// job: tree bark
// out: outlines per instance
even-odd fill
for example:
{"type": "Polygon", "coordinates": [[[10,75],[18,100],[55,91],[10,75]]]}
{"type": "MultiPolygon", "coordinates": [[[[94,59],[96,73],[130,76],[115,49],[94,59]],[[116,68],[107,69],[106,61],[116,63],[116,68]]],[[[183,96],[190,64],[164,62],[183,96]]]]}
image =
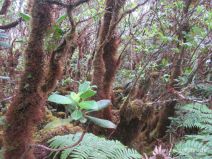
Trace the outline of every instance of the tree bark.
{"type": "Polygon", "coordinates": [[[34,159],[34,156],[32,150],[27,151],[27,145],[33,142],[32,139],[33,132],[36,125],[41,119],[43,114],[43,110],[46,96],[44,96],[40,88],[42,81],[44,73],[43,69],[44,59],[44,50],[43,52],[44,38],[45,34],[50,25],[51,19],[50,10],[50,6],[40,3],[40,0],[34,0],[34,3],[32,11],[32,28],[29,39],[28,45],[25,51],[26,61],[25,67],[25,71],[21,79],[20,86],[7,112],[6,117],[7,125],[4,134],[4,147],[6,150],[4,155],[5,159],[16,159],[20,158],[24,154],[24,159],[34,159]]]}
{"type": "Polygon", "coordinates": [[[11,0],[4,0],[2,7],[0,11],[0,15],[5,15],[7,13],[8,9],[9,8],[11,4],[11,0]]]}
{"type": "MultiPolygon", "coordinates": [[[[151,147],[156,138],[162,138],[166,133],[167,127],[170,123],[169,117],[173,116],[175,112],[175,106],[177,102],[176,100],[169,100],[174,97],[168,90],[162,95],[164,102],[162,106],[160,104],[160,110],[155,109],[154,105],[147,105],[144,100],[140,100],[136,99],[132,101],[125,101],[122,106],[120,112],[120,121],[114,134],[113,133],[113,138],[117,139],[125,144],[134,148],[140,151],[148,151],[151,147]]],[[[184,46],[180,46],[178,43],[177,47],[180,51],[180,53],[176,53],[174,61],[174,66],[171,71],[171,75],[170,80],[168,87],[176,89],[180,89],[180,87],[177,87],[175,79],[178,78],[181,74],[183,59],[186,51],[184,46]]],[[[188,12],[189,7],[191,3],[191,0],[184,0],[185,5],[182,17],[183,19],[183,23],[179,29],[177,34],[179,41],[187,42],[184,35],[184,32],[188,33],[189,29],[188,12]]],[[[151,87],[154,87],[154,85],[150,85],[146,91],[152,89],[151,87]]]]}
{"type": "MultiPolygon", "coordinates": [[[[94,70],[92,78],[92,83],[98,87],[97,90],[97,95],[95,99],[97,100],[104,99],[111,99],[112,87],[113,82],[115,78],[115,75],[119,65],[119,62],[117,52],[120,41],[115,32],[116,27],[110,27],[113,26],[117,21],[119,16],[120,10],[123,6],[125,4],[125,0],[117,0],[119,1],[111,0],[107,0],[106,3],[106,13],[105,11],[103,22],[100,28],[99,41],[99,45],[93,61],[93,70],[94,70]]],[[[107,107],[103,112],[102,117],[106,119],[111,120],[112,116],[111,115],[111,107],[107,107]]]]}

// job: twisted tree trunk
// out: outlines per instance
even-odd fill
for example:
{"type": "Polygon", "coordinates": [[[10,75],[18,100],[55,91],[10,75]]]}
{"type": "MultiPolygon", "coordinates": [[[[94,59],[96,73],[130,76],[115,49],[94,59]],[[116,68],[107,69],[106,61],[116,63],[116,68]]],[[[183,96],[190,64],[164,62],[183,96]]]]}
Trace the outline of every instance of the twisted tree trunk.
{"type": "Polygon", "coordinates": [[[4,155],[6,159],[35,159],[32,149],[28,149],[29,145],[33,142],[33,133],[37,123],[41,121],[44,111],[44,106],[49,92],[51,92],[56,87],[57,80],[61,78],[63,70],[64,61],[67,57],[72,55],[76,47],[76,26],[71,15],[73,8],[67,8],[67,13],[72,26],[71,30],[66,34],[57,48],[53,52],[50,59],[49,63],[45,65],[45,54],[43,50],[44,40],[45,34],[50,26],[51,22],[50,4],[46,4],[39,0],[34,0],[32,7],[32,28],[29,39],[28,45],[25,51],[26,57],[25,71],[21,79],[20,87],[15,96],[10,106],[6,116],[7,125],[4,132],[4,147],[6,150],[4,155]],[[47,67],[47,71],[44,71],[44,66],[47,67]]]}
{"type": "Polygon", "coordinates": [[[43,68],[44,60],[44,50],[43,52],[44,38],[45,34],[50,25],[51,18],[50,11],[50,6],[40,3],[40,0],[34,0],[34,4],[32,10],[32,28],[29,39],[28,45],[25,51],[26,61],[25,67],[25,71],[21,79],[20,87],[15,96],[12,102],[6,115],[6,119],[7,123],[6,129],[4,133],[4,147],[6,150],[4,155],[6,159],[16,159],[20,158],[24,153],[26,159],[33,159],[34,157],[32,150],[26,152],[28,144],[32,143],[32,137],[34,128],[39,121],[40,121],[43,114],[43,108],[45,101],[45,97],[40,89],[40,88],[44,74],[43,68]]]}
{"type": "MultiPolygon", "coordinates": [[[[112,91],[112,85],[114,81],[116,72],[118,68],[120,61],[117,52],[120,41],[119,37],[116,35],[115,31],[116,27],[115,23],[116,23],[119,17],[121,8],[124,6],[126,0],[107,0],[106,3],[106,13],[105,11],[103,22],[100,28],[99,41],[99,45],[93,61],[93,70],[94,70],[92,78],[92,83],[98,86],[96,100],[105,99],[111,99],[112,91]]],[[[109,107],[104,110],[102,115],[99,115],[106,119],[111,120],[112,116],[111,115],[111,107],[109,107]]]]}
{"type": "Polygon", "coordinates": [[[11,0],[4,0],[2,7],[0,11],[0,15],[2,15],[6,14],[11,4],[11,0]]]}

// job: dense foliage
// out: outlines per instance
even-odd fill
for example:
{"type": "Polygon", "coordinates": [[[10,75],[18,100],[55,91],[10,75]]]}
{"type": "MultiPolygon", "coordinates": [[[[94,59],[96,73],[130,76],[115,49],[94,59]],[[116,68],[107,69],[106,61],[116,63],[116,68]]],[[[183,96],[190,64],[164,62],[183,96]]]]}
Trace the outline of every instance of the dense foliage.
{"type": "Polygon", "coordinates": [[[124,158],[165,159],[177,158],[182,159],[212,159],[212,31],[212,0],[14,0],[0,0],[0,150],[0,158],[11,159],[71,158],[97,158],[120,159],[124,158]],[[69,149],[65,147],[75,145],[69,149]],[[81,140],[80,135],[85,134],[81,140]]]}
{"type": "Polygon", "coordinates": [[[172,124],[178,128],[185,128],[186,132],[191,132],[191,134],[186,134],[184,138],[180,142],[176,144],[172,152],[180,158],[197,158],[208,159],[212,157],[212,154],[210,150],[212,149],[212,140],[211,136],[212,128],[212,110],[207,107],[206,105],[196,103],[192,104],[193,103],[182,106],[180,106],[177,112],[177,117],[172,119],[172,124]]]}

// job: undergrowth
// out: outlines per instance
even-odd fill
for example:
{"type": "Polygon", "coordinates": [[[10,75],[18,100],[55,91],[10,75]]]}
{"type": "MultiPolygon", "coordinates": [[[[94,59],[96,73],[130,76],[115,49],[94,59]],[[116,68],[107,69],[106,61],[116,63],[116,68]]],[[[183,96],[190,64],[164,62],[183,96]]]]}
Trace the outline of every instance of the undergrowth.
{"type": "Polygon", "coordinates": [[[176,118],[172,118],[172,125],[173,125],[178,128],[176,129],[183,128],[184,128],[185,132],[190,132],[190,134],[186,134],[181,141],[177,143],[174,147],[173,151],[173,155],[180,159],[211,159],[212,157],[212,110],[209,109],[206,105],[202,104],[194,103],[190,103],[192,104],[187,104],[183,106],[180,106],[177,110],[177,116],[176,118]]]}
{"type": "MultiPolygon", "coordinates": [[[[60,155],[60,159],[112,159],[141,159],[141,156],[136,150],[130,149],[125,146],[118,141],[112,140],[107,140],[104,138],[96,136],[90,133],[86,133],[83,138],[83,139],[80,143],[80,144],[72,148],[63,150],[60,154],[56,153],[52,154],[55,158],[58,155],[60,155]]],[[[50,147],[53,148],[62,148],[66,146],[70,146],[78,141],[81,135],[81,133],[76,133],[78,134],[70,134],[62,136],[56,136],[49,140],[48,142],[50,147]]]]}

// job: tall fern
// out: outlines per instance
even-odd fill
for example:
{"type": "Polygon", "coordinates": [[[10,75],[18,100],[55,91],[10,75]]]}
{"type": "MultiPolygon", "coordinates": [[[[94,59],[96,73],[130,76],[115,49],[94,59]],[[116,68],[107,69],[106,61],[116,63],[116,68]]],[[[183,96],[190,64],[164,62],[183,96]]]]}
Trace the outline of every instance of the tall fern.
{"type": "MultiPolygon", "coordinates": [[[[90,133],[86,133],[83,139],[80,143],[79,145],[70,149],[63,150],[59,155],[60,155],[60,159],[69,159],[67,158],[76,159],[141,159],[141,156],[136,150],[130,149],[125,146],[118,141],[112,140],[107,140],[104,138],[96,136],[90,133]]],[[[67,146],[69,146],[75,143],[80,139],[81,133],[76,133],[78,134],[70,134],[62,136],[56,136],[49,140],[48,142],[50,147],[53,148],[61,148],[67,146]]],[[[57,154],[58,155],[56,152],[54,158],[57,154]]]]}
{"type": "Polygon", "coordinates": [[[212,110],[210,110],[206,105],[195,103],[191,103],[193,104],[189,104],[179,107],[177,113],[177,117],[172,119],[172,120],[175,125],[175,126],[184,128],[191,129],[195,128],[198,129],[198,133],[193,135],[186,135],[183,139],[183,140],[176,144],[173,150],[173,154],[177,156],[178,158],[187,159],[211,159],[212,157],[212,110]]]}

